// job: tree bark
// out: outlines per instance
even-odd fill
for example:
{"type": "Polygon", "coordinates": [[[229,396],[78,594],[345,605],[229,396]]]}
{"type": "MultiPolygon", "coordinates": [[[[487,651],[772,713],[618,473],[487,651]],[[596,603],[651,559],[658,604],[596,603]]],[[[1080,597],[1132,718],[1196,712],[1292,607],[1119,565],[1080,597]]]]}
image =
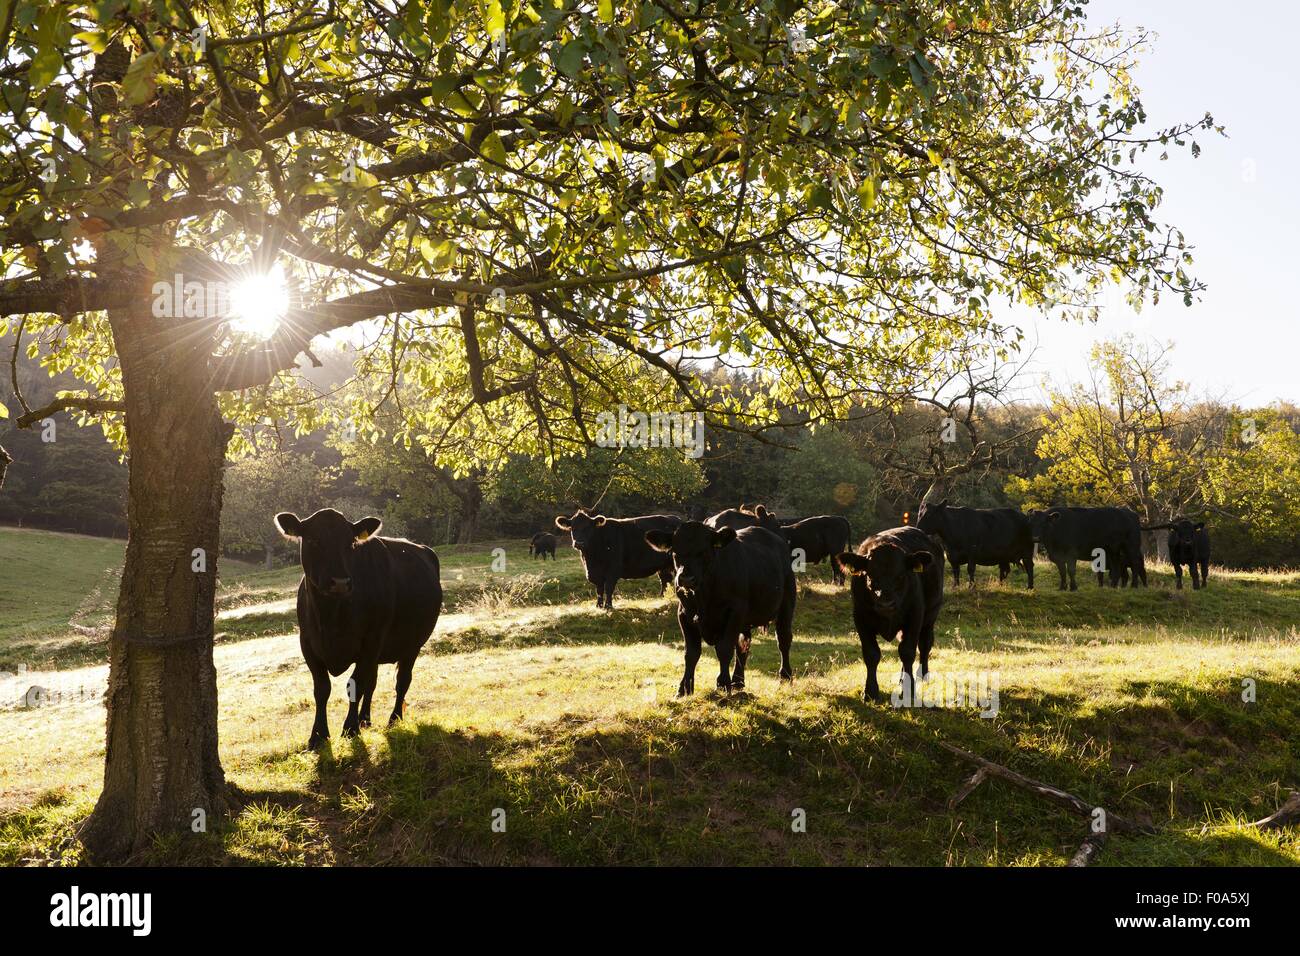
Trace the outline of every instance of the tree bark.
{"type": "Polygon", "coordinates": [[[220,415],[208,370],[212,341],[203,323],[153,316],[143,293],[141,307],[109,314],[123,376],[130,461],[128,543],[110,650],[104,787],[96,806],[80,834],[91,861],[108,862],[129,858],[148,847],[155,835],[195,833],[200,814],[206,829],[229,813],[231,799],[218,754],[216,673],[213,658],[216,569],[225,449],[233,431],[220,415]],[[196,571],[196,549],[200,549],[206,566],[196,571]]]}
{"type": "Polygon", "coordinates": [[[483,492],[475,480],[471,478],[466,480],[467,487],[464,495],[461,499],[461,519],[459,527],[458,543],[464,545],[473,544],[476,537],[480,516],[483,497],[483,492]]]}

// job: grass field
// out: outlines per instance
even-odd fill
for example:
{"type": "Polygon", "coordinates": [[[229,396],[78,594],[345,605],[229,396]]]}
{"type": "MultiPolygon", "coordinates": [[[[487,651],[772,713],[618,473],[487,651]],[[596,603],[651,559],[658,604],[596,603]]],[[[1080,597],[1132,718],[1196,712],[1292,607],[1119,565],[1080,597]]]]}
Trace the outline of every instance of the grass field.
{"type": "MultiPolygon", "coordinates": [[[[710,691],[717,665],[706,647],[693,699],[675,700],[682,653],[671,602],[649,580],[622,583],[613,613],[598,610],[571,549],[545,565],[531,561],[522,541],[440,549],[447,598],[443,619],[416,666],[406,721],[345,742],[337,737],[345,708],[343,677],[331,703],[332,746],[317,754],[303,750],[311,722],[311,682],[298,650],[292,603],[298,572],[222,563],[217,650],[223,761],[243,807],[230,825],[209,834],[159,840],[149,861],[297,864],[474,863],[1060,865],[1087,835],[1087,823],[1018,788],[990,779],[952,810],[948,803],[972,769],[939,745],[945,740],[1157,829],[1155,835],[1111,837],[1101,864],[1300,864],[1300,830],[1262,833],[1244,824],[1272,813],[1300,780],[1300,574],[1219,573],[1205,592],[1175,591],[1167,570],[1157,568],[1147,591],[1055,591],[1055,570],[1040,565],[1039,591],[1025,592],[1022,576],[949,591],[931,664],[936,675],[995,674],[1000,688],[997,715],[983,720],[975,708],[899,709],[860,701],[864,673],[845,590],[831,586],[826,566],[809,568],[796,617],[793,685],[779,684],[774,641],[756,633],[747,693],[726,697],[710,691]],[[497,545],[507,549],[507,572],[488,570],[497,545]],[[1257,698],[1241,699],[1248,679],[1257,698]]],[[[0,669],[37,669],[0,687],[0,864],[77,862],[74,827],[93,805],[102,771],[106,625],[122,543],[0,528],[0,669]],[[20,709],[14,700],[35,681],[62,693],[46,708],[20,709]]],[[[392,697],[393,668],[383,667],[375,707],[382,714],[392,697]]],[[[897,653],[886,647],[880,682],[887,688],[897,670],[897,653]]]]}

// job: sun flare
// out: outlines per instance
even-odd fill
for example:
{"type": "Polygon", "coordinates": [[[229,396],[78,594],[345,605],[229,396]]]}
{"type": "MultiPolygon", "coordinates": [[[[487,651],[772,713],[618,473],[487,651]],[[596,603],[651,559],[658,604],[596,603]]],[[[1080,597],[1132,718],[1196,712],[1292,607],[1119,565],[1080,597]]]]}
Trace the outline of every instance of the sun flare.
{"type": "Polygon", "coordinates": [[[277,263],[266,273],[250,276],[233,284],[230,290],[230,325],[236,331],[263,339],[272,337],[287,314],[290,302],[290,288],[282,269],[277,263]]]}

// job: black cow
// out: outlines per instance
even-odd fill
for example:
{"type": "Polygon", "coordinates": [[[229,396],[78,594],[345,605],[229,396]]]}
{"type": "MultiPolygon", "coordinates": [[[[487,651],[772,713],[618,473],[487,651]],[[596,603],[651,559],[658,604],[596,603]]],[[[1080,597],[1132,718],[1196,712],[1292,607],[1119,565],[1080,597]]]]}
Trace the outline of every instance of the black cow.
{"type": "Polygon", "coordinates": [[[834,583],[840,585],[845,584],[845,576],[833,559],[835,555],[847,550],[851,544],[851,526],[847,518],[836,515],[819,515],[781,524],[781,533],[788,541],[793,552],[797,549],[801,551],[806,562],[810,564],[819,564],[824,560],[831,559],[832,578],[834,583]]]}
{"type": "Polygon", "coordinates": [[[303,576],[297,592],[297,613],[302,653],[314,681],[315,717],[308,746],[312,749],[329,738],[326,708],[331,688],[330,675],[338,676],[355,664],[349,683],[350,704],[341,732],[347,738],[370,724],[370,710],[379,663],[396,663],[396,701],[388,724],[402,717],[415,659],[435,628],[442,605],[439,559],[430,548],[403,539],[375,537],[383,522],[374,516],[352,523],[334,509],[323,509],[302,520],[289,511],[275,515],[275,524],[285,536],[300,542],[303,576]]]}
{"type": "Polygon", "coordinates": [[[745,687],[744,669],[751,645],[751,628],[775,623],[781,657],[780,678],[789,680],[794,676],[789,657],[797,590],[785,539],[763,527],[715,529],[702,522],[683,522],[675,531],[653,530],[645,534],[646,545],[669,556],[674,568],[673,581],[679,603],[678,620],[685,644],[685,667],[678,693],[681,697],[694,692],[694,673],[704,642],[715,647],[720,667],[717,688],[728,691],[745,687]],[[733,671],[731,665],[733,652],[737,661],[733,671]]]}
{"type": "MultiPolygon", "coordinates": [[[[1138,515],[1130,509],[1109,507],[1086,508],[1074,507],[1054,507],[1043,511],[1031,512],[1029,516],[1032,534],[1035,541],[1042,544],[1050,560],[1057,565],[1060,578],[1059,589],[1065,590],[1068,573],[1069,590],[1077,590],[1076,565],[1077,560],[1092,561],[1100,553],[1104,558],[1112,588],[1126,583],[1130,587],[1146,586],[1147,582],[1138,515]]],[[[1097,572],[1098,586],[1104,586],[1104,572],[1097,572]]]]}
{"type": "Polygon", "coordinates": [[[669,557],[649,547],[644,538],[645,532],[652,530],[674,531],[681,523],[681,519],[673,516],[655,515],[621,519],[610,518],[581,509],[571,517],[557,516],[555,520],[556,527],[570,532],[574,549],[579,551],[588,580],[597,589],[597,606],[611,609],[616,583],[623,578],[641,578],[659,574],[662,589],[671,583],[672,562],[669,557]]]}
{"type": "Polygon", "coordinates": [[[779,532],[780,524],[774,515],[762,505],[752,506],[743,504],[738,508],[725,510],[705,519],[703,523],[716,530],[727,528],[738,530],[750,527],[763,527],[774,532],[779,532]]]}
{"type": "Polygon", "coordinates": [[[1187,564],[1194,590],[1208,586],[1208,572],[1210,557],[1210,540],[1204,522],[1193,522],[1189,519],[1180,518],[1168,523],[1141,528],[1145,531],[1169,528],[1168,541],[1169,559],[1174,568],[1177,589],[1182,589],[1182,566],[1187,564]]]}
{"type": "Polygon", "coordinates": [[[548,532],[537,532],[530,541],[529,554],[535,557],[540,557],[544,560],[548,553],[554,561],[556,552],[556,537],[548,532]]]}
{"type": "Polygon", "coordinates": [[[995,565],[999,567],[999,581],[1005,581],[1014,563],[1026,571],[1028,588],[1033,590],[1034,570],[1034,541],[1028,516],[1013,508],[981,509],[952,506],[945,499],[938,503],[922,503],[914,524],[920,530],[941,540],[953,573],[955,587],[960,584],[960,567],[965,564],[969,583],[973,585],[976,565],[995,565]]]}
{"type": "Polygon", "coordinates": [[[914,690],[913,661],[919,647],[922,680],[929,674],[928,661],[934,638],[934,628],[943,600],[944,573],[941,561],[935,557],[939,545],[917,527],[900,527],[880,532],[865,539],[854,553],[846,551],[835,556],[834,561],[849,575],[855,627],[859,635],[867,676],[863,697],[868,701],[882,699],[876,675],[882,654],[878,642],[880,636],[892,642],[901,631],[899,655],[908,684],[909,696],[914,690]]]}

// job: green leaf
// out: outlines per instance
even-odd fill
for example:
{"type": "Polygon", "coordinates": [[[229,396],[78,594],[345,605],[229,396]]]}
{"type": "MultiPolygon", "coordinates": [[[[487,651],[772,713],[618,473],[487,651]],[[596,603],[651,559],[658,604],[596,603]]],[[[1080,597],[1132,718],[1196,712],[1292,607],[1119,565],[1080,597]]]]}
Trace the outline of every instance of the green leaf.
{"type": "Polygon", "coordinates": [[[151,99],[156,89],[155,75],[160,67],[158,53],[150,52],[141,55],[132,62],[123,80],[122,85],[127,104],[140,105],[151,99]]]}
{"type": "Polygon", "coordinates": [[[486,26],[489,37],[494,39],[504,34],[505,24],[505,15],[500,0],[489,0],[487,9],[486,26]]]}
{"type": "Polygon", "coordinates": [[[930,100],[934,92],[934,87],[921,64],[915,55],[907,60],[908,69],[913,81],[925,100],[930,100]]]}
{"type": "Polygon", "coordinates": [[[480,154],[498,165],[506,165],[506,149],[498,132],[494,131],[486,136],[480,145],[480,154]]]}
{"type": "Polygon", "coordinates": [[[615,14],[615,9],[613,0],[598,0],[598,15],[601,22],[608,23],[614,22],[615,14]]]}
{"type": "Polygon", "coordinates": [[[73,39],[82,41],[87,44],[92,51],[97,54],[102,54],[107,48],[108,43],[107,36],[101,31],[84,31],[73,34],[73,39]]]}
{"type": "Polygon", "coordinates": [[[29,81],[33,90],[38,91],[45,89],[59,75],[63,67],[62,55],[57,47],[52,44],[48,47],[42,47],[32,59],[28,75],[29,81]]]}
{"type": "Polygon", "coordinates": [[[128,186],[127,195],[133,206],[138,207],[143,207],[149,204],[150,196],[149,185],[144,180],[135,180],[128,186]]]}
{"type": "Polygon", "coordinates": [[[564,45],[556,59],[556,65],[559,70],[571,78],[576,79],[582,72],[585,53],[585,44],[579,39],[574,39],[564,45]]]}

